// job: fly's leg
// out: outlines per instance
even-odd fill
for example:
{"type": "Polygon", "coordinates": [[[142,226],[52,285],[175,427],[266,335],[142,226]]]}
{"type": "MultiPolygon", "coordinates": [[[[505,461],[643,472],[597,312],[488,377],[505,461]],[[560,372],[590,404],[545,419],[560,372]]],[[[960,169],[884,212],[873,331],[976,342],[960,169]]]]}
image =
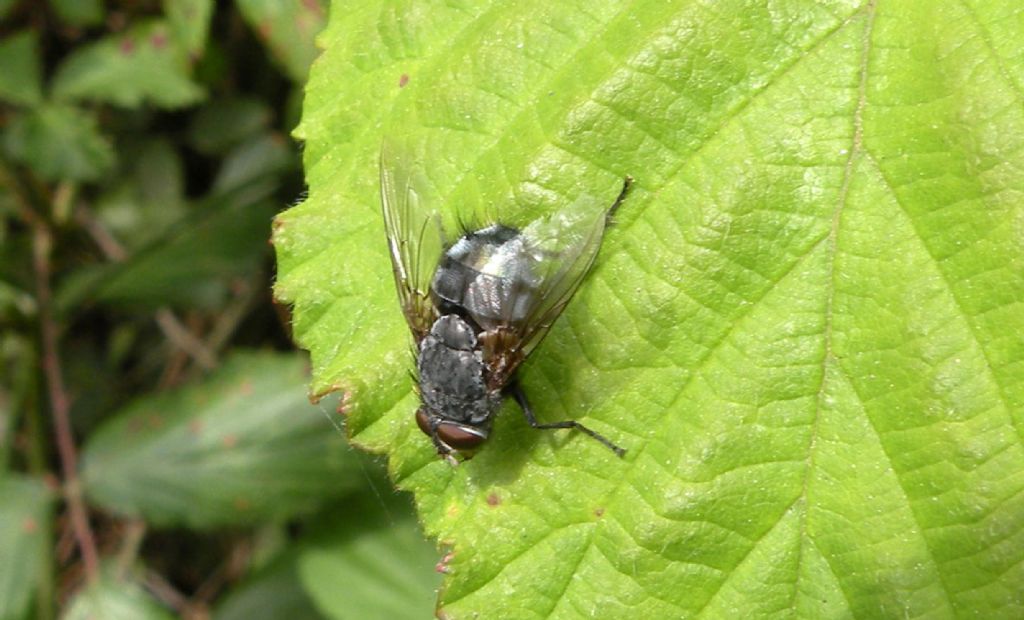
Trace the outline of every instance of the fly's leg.
{"type": "Polygon", "coordinates": [[[613,216],[624,201],[628,194],[634,180],[632,177],[627,175],[624,179],[622,188],[618,196],[613,204],[606,212],[606,226],[612,224],[613,216]]]}
{"type": "Polygon", "coordinates": [[[529,425],[535,429],[576,429],[591,437],[610,449],[619,457],[623,457],[626,451],[595,431],[578,422],[571,420],[548,423],[538,423],[536,418],[528,402],[525,394],[518,382],[514,382],[507,388],[507,392],[513,397],[520,407],[529,425]]]}
{"type": "Polygon", "coordinates": [[[437,434],[438,420],[432,418],[430,425],[430,437],[436,448],[439,455],[443,457],[452,467],[456,467],[459,465],[459,461],[455,458],[450,447],[442,441],[437,434]]]}

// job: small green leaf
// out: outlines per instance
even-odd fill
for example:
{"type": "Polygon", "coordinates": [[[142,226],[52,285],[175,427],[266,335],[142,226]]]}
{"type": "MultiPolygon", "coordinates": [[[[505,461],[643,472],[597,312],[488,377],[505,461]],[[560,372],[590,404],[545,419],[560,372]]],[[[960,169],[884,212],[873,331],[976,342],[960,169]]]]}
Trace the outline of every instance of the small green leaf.
{"type": "Polygon", "coordinates": [[[184,169],[176,148],[164,139],[152,139],[141,143],[121,147],[125,170],[116,177],[116,184],[103,193],[96,201],[96,212],[99,219],[114,236],[131,251],[145,246],[167,232],[172,225],[186,216],[184,169]]]}
{"type": "Polygon", "coordinates": [[[213,620],[278,620],[284,618],[299,620],[323,620],[324,616],[316,609],[311,598],[304,588],[299,578],[297,561],[298,553],[292,552],[275,561],[268,567],[233,589],[223,602],[219,604],[213,616],[213,620]]]}
{"type": "Polygon", "coordinates": [[[35,313],[37,308],[36,301],[31,291],[25,289],[4,281],[0,279],[0,321],[6,321],[11,319],[15,315],[31,316],[35,313]]]}
{"type": "Polygon", "coordinates": [[[98,132],[96,119],[92,114],[71,106],[55,104],[47,104],[18,113],[13,117],[4,135],[4,147],[11,158],[28,166],[41,178],[52,181],[64,180],[93,181],[99,178],[114,165],[114,151],[105,137],[98,132]]]}
{"type": "Polygon", "coordinates": [[[4,68],[0,73],[0,100],[5,100],[12,103],[30,105],[37,104],[42,100],[41,77],[41,66],[38,54],[38,35],[33,31],[25,31],[0,40],[0,67],[4,68]]]}
{"type": "MultiPolygon", "coordinates": [[[[38,388],[38,376],[36,371],[39,365],[35,344],[29,335],[10,329],[0,334],[0,477],[7,470],[17,429],[24,414],[31,407],[38,388]]],[[[15,291],[18,298],[13,304],[35,304],[35,299],[26,291],[15,291]]],[[[3,296],[8,294],[5,283],[0,282],[0,309],[2,309],[3,296]]],[[[5,318],[0,310],[0,322],[5,318]]]]}
{"type": "Polygon", "coordinates": [[[440,576],[435,570],[438,554],[424,538],[404,498],[396,496],[384,498],[371,494],[365,494],[346,502],[343,513],[334,515],[325,531],[314,535],[304,547],[299,558],[299,572],[303,583],[321,611],[334,620],[387,620],[395,618],[428,618],[432,612],[440,576]]]}
{"type": "Polygon", "coordinates": [[[236,354],[206,380],[181,390],[136,401],[92,435],[83,452],[83,486],[91,502],[120,514],[139,516],[157,525],[183,525],[199,528],[285,519],[308,510],[363,483],[360,461],[326,419],[324,407],[311,406],[306,399],[304,362],[298,355],[262,354],[236,354]]]}
{"type": "Polygon", "coordinates": [[[166,22],[153,21],[132,28],[125,34],[107,37],[98,42],[77,49],[59,67],[53,81],[53,96],[63,99],[97,101],[131,108],[138,107],[147,102],[159,107],[174,108],[191,105],[204,97],[203,89],[189,79],[189,63],[187,53],[178,47],[166,22]]]}
{"type": "Polygon", "coordinates": [[[23,618],[31,605],[33,594],[47,564],[42,559],[50,552],[49,525],[52,495],[43,482],[29,478],[0,472],[0,556],[3,560],[0,564],[0,618],[5,619],[23,618]]]}
{"type": "Polygon", "coordinates": [[[142,587],[138,582],[127,578],[115,578],[111,570],[106,569],[100,580],[75,594],[62,615],[60,620],[172,620],[173,616],[168,610],[156,602],[142,587]]]}
{"type": "Polygon", "coordinates": [[[297,166],[297,160],[291,146],[282,135],[265,133],[256,135],[235,148],[226,156],[212,187],[215,192],[227,192],[244,187],[260,179],[279,177],[284,172],[297,166]]]}
{"type": "Polygon", "coordinates": [[[444,618],[473,618],[1024,617],[1024,244],[1020,243],[1024,209],[1024,13],[1012,2],[923,3],[913,0],[639,1],[587,2],[384,3],[332,12],[308,86],[302,125],[309,199],[277,219],[278,296],[295,304],[294,334],[312,352],[316,392],[342,387],[352,395],[348,429],[356,443],[387,455],[399,485],[415,492],[425,529],[455,550],[438,606],[444,618]],[[408,336],[393,289],[378,196],[378,157],[384,136],[408,141],[445,217],[485,211],[514,224],[558,209],[584,194],[609,197],[627,173],[637,180],[581,290],[521,371],[520,379],[541,421],[578,419],[628,448],[623,460],[579,433],[532,431],[511,403],[499,414],[488,442],[473,459],[454,469],[438,459],[413,419],[408,336]]]}
{"type": "Polygon", "coordinates": [[[205,49],[209,34],[210,23],[214,6],[214,0],[163,0],[164,12],[170,24],[172,32],[179,46],[188,52],[192,58],[199,58],[205,49]]]}
{"type": "Polygon", "coordinates": [[[4,18],[17,1],[15,0],[0,0],[0,19],[4,18]]]}
{"type": "Polygon", "coordinates": [[[308,73],[309,67],[319,53],[313,39],[324,26],[325,12],[322,0],[310,0],[299,2],[292,0],[236,0],[237,5],[243,16],[295,82],[304,82],[308,73]]]}
{"type": "Polygon", "coordinates": [[[266,129],[271,119],[271,112],[265,103],[256,99],[218,99],[211,100],[193,116],[188,132],[189,143],[195,148],[205,154],[222,154],[232,147],[266,129]]]}
{"type": "Polygon", "coordinates": [[[49,0],[49,4],[60,19],[70,25],[83,27],[96,25],[103,21],[104,11],[102,0],[49,0]]]}
{"type": "Polygon", "coordinates": [[[229,295],[229,280],[233,277],[249,275],[259,270],[268,250],[266,241],[276,205],[266,201],[250,202],[253,191],[257,197],[267,189],[253,185],[228,194],[222,194],[208,200],[185,220],[172,227],[165,236],[143,248],[124,262],[80,269],[60,284],[56,295],[58,306],[64,311],[90,301],[156,309],[165,305],[213,308],[221,305],[229,295]]]}

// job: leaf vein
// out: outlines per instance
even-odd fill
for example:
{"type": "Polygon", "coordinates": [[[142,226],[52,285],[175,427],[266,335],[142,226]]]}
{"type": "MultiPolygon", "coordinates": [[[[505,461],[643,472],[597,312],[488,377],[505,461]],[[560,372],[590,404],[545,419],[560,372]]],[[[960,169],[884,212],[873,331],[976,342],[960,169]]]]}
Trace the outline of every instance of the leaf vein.
{"type": "Polygon", "coordinates": [[[975,25],[980,39],[993,59],[1000,74],[1014,92],[1019,103],[1024,100],[1024,89],[1012,77],[1005,65],[1004,60],[997,52],[989,33],[973,8],[969,3],[964,0],[960,0],[960,3],[975,25]]]}

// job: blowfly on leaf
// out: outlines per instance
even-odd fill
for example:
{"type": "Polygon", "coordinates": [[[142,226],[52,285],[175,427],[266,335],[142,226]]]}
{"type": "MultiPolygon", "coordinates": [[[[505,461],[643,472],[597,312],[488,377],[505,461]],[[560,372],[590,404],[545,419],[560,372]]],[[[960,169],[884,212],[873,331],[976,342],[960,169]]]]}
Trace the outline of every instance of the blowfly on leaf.
{"type": "Polygon", "coordinates": [[[593,430],[574,420],[539,423],[514,375],[521,364],[539,344],[573,296],[594,263],[611,217],[624,200],[633,179],[626,177],[618,197],[606,208],[598,208],[593,199],[578,200],[570,208],[536,220],[521,229],[498,223],[467,231],[451,242],[436,206],[428,203],[417,187],[409,161],[396,158],[386,144],[381,153],[380,176],[382,207],[395,280],[401,306],[415,340],[416,366],[420,404],[415,416],[419,427],[432,441],[439,454],[454,465],[456,453],[465,458],[488,438],[493,421],[506,395],[516,400],[531,427],[538,429],[577,429],[623,457],[625,450],[593,430]]]}

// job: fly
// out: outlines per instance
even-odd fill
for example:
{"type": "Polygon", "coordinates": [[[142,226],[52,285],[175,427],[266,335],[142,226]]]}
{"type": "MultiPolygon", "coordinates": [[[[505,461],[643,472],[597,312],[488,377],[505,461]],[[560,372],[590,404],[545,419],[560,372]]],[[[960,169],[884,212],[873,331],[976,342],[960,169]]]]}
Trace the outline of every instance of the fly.
{"type": "Polygon", "coordinates": [[[420,405],[415,415],[418,426],[432,441],[440,456],[457,465],[454,455],[473,451],[489,437],[493,420],[506,396],[514,398],[530,426],[537,429],[577,429],[623,457],[625,450],[592,429],[574,420],[544,423],[537,420],[515,375],[520,365],[538,345],[569,302],[594,263],[610,218],[625,199],[633,179],[626,177],[619,195],[609,207],[597,212],[583,199],[564,211],[537,220],[521,229],[497,223],[465,233],[449,243],[439,212],[418,193],[407,162],[394,161],[386,146],[381,153],[380,177],[382,206],[395,280],[401,306],[415,340],[417,381],[420,405]]]}

